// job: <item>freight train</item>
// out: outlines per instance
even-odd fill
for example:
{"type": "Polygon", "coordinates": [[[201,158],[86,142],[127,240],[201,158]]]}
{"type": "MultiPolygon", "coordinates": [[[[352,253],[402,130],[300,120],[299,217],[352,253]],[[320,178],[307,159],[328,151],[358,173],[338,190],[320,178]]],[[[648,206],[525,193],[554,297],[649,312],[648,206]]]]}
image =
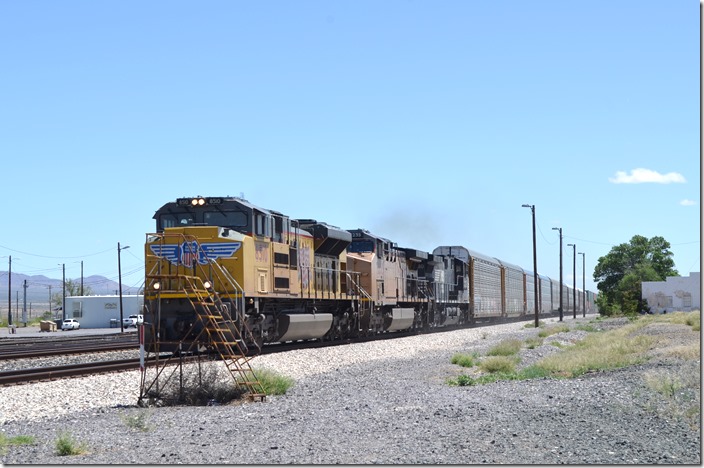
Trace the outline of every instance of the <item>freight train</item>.
{"type": "MultiPolygon", "coordinates": [[[[309,340],[341,340],[397,332],[419,332],[446,327],[470,326],[479,322],[530,319],[535,317],[534,272],[458,245],[437,247],[431,252],[399,246],[391,240],[364,229],[343,229],[312,219],[292,219],[277,211],[261,208],[240,197],[198,197],[177,199],[162,206],[155,212],[156,232],[146,236],[145,251],[144,321],[150,328],[146,339],[148,348],[182,347],[186,342],[201,341],[204,329],[227,330],[245,350],[260,350],[265,344],[309,340]]],[[[560,283],[546,276],[538,275],[539,317],[554,315],[560,308],[560,283]]],[[[562,299],[564,314],[571,314],[576,300],[577,311],[595,311],[595,294],[587,291],[583,294],[563,284],[562,299]]]]}

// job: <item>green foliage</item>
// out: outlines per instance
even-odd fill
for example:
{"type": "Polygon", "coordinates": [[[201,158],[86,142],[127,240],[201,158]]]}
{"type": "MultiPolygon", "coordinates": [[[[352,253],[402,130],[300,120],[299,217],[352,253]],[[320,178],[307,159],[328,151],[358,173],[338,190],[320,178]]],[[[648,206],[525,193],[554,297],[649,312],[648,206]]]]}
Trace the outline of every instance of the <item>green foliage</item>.
{"type": "Polygon", "coordinates": [[[487,356],[509,356],[517,354],[520,350],[522,345],[521,341],[517,339],[511,339],[502,341],[493,347],[487,352],[487,356]]]}
{"type": "MultiPolygon", "coordinates": [[[[66,279],[65,283],[66,296],[77,296],[81,295],[81,287],[80,280],[78,281],[70,279],[66,279]]],[[[51,298],[53,306],[61,306],[63,301],[63,288],[59,288],[59,292],[53,294],[51,298]]],[[[83,295],[88,296],[95,295],[91,287],[84,284],[83,291],[83,295]]]]}
{"type": "Polygon", "coordinates": [[[516,359],[509,356],[501,355],[491,356],[484,359],[479,365],[480,369],[485,372],[494,373],[510,373],[514,372],[517,364],[516,359]]]}
{"type": "Polygon", "coordinates": [[[261,384],[266,395],[283,395],[295,382],[292,378],[284,376],[273,371],[265,369],[255,370],[256,378],[261,384]]]}
{"type": "Polygon", "coordinates": [[[8,437],[5,433],[0,432],[0,454],[6,454],[9,446],[27,445],[31,445],[35,444],[35,437],[33,436],[21,435],[12,437],[8,437]]]}
{"type": "Polygon", "coordinates": [[[451,363],[458,365],[462,367],[472,367],[475,365],[475,361],[477,357],[476,353],[471,355],[466,354],[462,353],[456,353],[451,359],[451,363]]]}
{"type": "Polygon", "coordinates": [[[454,379],[449,379],[448,384],[452,386],[471,386],[476,385],[475,379],[469,376],[463,374],[454,379]]]}
{"type": "Polygon", "coordinates": [[[65,431],[60,433],[56,441],[55,446],[56,454],[60,456],[78,455],[86,453],[87,449],[85,444],[77,442],[70,433],[65,431]]]}
{"type": "Polygon", "coordinates": [[[664,281],[667,276],[677,276],[669,243],[663,238],[658,236],[648,239],[642,236],[637,235],[632,238],[628,244],[621,244],[613,247],[608,254],[599,258],[593,276],[600,293],[597,297],[597,306],[602,314],[608,316],[616,314],[636,314],[645,308],[641,300],[641,282],[646,281],[664,281]]]}

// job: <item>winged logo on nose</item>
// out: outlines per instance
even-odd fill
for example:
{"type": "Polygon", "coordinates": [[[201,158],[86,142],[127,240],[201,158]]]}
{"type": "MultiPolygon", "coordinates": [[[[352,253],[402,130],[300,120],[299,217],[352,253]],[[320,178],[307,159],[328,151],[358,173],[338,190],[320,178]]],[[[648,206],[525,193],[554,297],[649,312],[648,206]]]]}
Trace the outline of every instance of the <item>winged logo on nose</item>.
{"type": "Polygon", "coordinates": [[[204,243],[200,244],[194,241],[179,244],[156,244],[150,245],[150,249],[155,256],[166,259],[171,263],[175,265],[182,265],[189,267],[193,265],[194,261],[202,265],[207,264],[209,260],[231,257],[241,248],[242,242],[230,242],[204,243]]]}

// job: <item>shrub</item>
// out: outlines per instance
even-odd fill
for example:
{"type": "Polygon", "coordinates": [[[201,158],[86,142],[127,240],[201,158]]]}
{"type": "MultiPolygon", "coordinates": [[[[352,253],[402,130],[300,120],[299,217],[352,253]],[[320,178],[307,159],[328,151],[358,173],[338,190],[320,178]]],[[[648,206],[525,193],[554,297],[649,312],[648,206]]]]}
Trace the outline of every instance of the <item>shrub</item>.
{"type": "Polygon", "coordinates": [[[448,384],[452,386],[471,386],[476,385],[476,380],[471,377],[463,374],[454,379],[449,379],[448,384]]]}
{"type": "Polygon", "coordinates": [[[516,360],[506,356],[499,355],[497,356],[491,356],[483,360],[479,365],[479,366],[483,371],[491,373],[498,373],[507,374],[515,371],[516,364],[516,360]]]}
{"type": "MultiPolygon", "coordinates": [[[[261,384],[266,395],[283,395],[294,384],[294,380],[292,378],[284,376],[273,371],[265,369],[261,369],[254,372],[256,378],[261,384]]],[[[249,374],[247,378],[252,377],[249,374]]]]}
{"type": "Polygon", "coordinates": [[[516,354],[520,351],[522,344],[521,340],[514,339],[511,339],[502,341],[488,351],[487,354],[489,356],[508,356],[516,354]]]}
{"type": "Polygon", "coordinates": [[[81,454],[86,453],[87,450],[85,444],[76,442],[71,435],[67,432],[61,432],[58,437],[55,444],[56,452],[57,455],[62,456],[77,455],[81,454]]]}
{"type": "Polygon", "coordinates": [[[458,365],[462,367],[473,367],[475,364],[476,354],[472,355],[461,353],[456,353],[451,359],[451,363],[458,365]]]}

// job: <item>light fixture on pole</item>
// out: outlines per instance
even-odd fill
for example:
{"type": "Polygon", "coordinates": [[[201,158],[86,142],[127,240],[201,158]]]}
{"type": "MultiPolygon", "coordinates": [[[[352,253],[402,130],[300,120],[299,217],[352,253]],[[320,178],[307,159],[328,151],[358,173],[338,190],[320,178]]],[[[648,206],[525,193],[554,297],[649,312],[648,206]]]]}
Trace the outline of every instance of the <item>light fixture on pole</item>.
{"type": "Polygon", "coordinates": [[[534,288],[535,310],[535,327],[538,328],[539,326],[539,307],[538,284],[537,259],[536,240],[535,210],[535,205],[523,204],[522,207],[530,208],[532,215],[532,223],[533,245],[533,255],[534,277],[534,288]]]}
{"type": "Polygon", "coordinates": [[[559,267],[560,275],[560,286],[559,295],[560,299],[559,310],[559,321],[563,321],[563,254],[562,241],[563,237],[562,232],[562,227],[553,227],[552,230],[558,230],[560,239],[560,269],[559,267]]]}
{"type": "Polygon", "coordinates": [[[586,299],[585,278],[585,253],[581,252],[578,252],[578,254],[582,255],[583,265],[583,296],[582,300],[583,310],[583,317],[586,317],[586,299]]]}
{"type": "Polygon", "coordinates": [[[568,246],[572,246],[573,248],[573,318],[576,319],[576,292],[577,294],[576,285],[576,244],[568,244],[568,246]]]}
{"type": "Polygon", "coordinates": [[[121,250],[129,249],[129,246],[126,246],[123,248],[120,247],[119,241],[117,245],[118,259],[118,270],[119,292],[119,298],[120,318],[120,322],[121,332],[124,332],[123,317],[123,309],[122,294],[121,271],[121,267],[120,254],[121,250]]]}

